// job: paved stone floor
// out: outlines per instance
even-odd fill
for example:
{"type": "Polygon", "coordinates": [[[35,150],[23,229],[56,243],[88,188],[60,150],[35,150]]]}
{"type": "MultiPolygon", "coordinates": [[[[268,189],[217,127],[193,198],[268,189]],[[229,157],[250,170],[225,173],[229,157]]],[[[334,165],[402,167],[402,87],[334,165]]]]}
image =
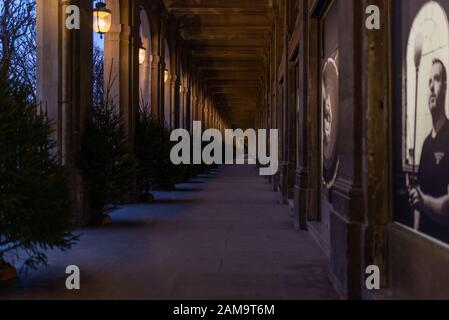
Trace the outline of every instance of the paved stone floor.
{"type": "Polygon", "coordinates": [[[82,234],[80,242],[68,252],[49,251],[49,265],[21,275],[17,281],[0,291],[1,298],[18,299],[331,299],[337,298],[327,277],[327,260],[308,233],[295,231],[286,208],[278,204],[278,195],[272,192],[269,184],[258,173],[254,166],[229,166],[179,186],[178,192],[156,192],[157,200],[155,204],[126,206],[112,213],[113,225],[101,228],[87,228],[76,231],[82,234]],[[76,292],[65,290],[65,269],[67,265],[78,265],[81,271],[81,290],[76,292]]]}

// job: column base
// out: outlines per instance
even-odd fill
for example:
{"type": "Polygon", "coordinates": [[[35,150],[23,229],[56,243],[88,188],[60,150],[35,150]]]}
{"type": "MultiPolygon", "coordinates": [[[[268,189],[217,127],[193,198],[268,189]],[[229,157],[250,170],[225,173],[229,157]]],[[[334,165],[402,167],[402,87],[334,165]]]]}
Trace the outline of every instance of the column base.
{"type": "Polygon", "coordinates": [[[330,267],[331,279],[335,288],[344,299],[353,299],[358,300],[362,298],[362,287],[364,283],[362,277],[362,273],[363,256],[362,252],[363,232],[363,225],[359,223],[350,222],[332,209],[330,219],[330,267]]]}
{"type": "Polygon", "coordinates": [[[281,199],[280,200],[281,204],[286,205],[288,204],[288,164],[289,163],[286,162],[282,163],[282,164],[280,180],[280,195],[281,199]]]}
{"type": "Polygon", "coordinates": [[[307,186],[307,182],[308,174],[306,170],[302,169],[297,169],[295,175],[294,198],[294,204],[293,213],[294,225],[297,230],[308,230],[307,220],[308,222],[308,212],[314,208],[310,208],[311,198],[311,194],[312,190],[307,186]]]}

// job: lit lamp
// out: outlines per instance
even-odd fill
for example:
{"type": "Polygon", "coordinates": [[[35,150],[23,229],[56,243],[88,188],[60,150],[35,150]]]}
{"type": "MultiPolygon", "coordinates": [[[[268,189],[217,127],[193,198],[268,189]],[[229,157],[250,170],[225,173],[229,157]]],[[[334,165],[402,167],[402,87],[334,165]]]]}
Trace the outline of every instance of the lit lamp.
{"type": "Polygon", "coordinates": [[[169,72],[166,68],[164,71],[164,82],[167,83],[169,79],[169,72]]]}
{"type": "Polygon", "coordinates": [[[111,26],[112,18],[112,14],[110,10],[106,8],[106,4],[105,3],[100,1],[96,3],[96,7],[93,11],[93,28],[96,33],[99,33],[101,38],[103,38],[103,34],[107,33],[110,30],[111,26]]]}
{"type": "Polygon", "coordinates": [[[143,45],[141,41],[140,43],[139,50],[139,64],[141,65],[145,62],[146,56],[146,49],[143,45]]]}

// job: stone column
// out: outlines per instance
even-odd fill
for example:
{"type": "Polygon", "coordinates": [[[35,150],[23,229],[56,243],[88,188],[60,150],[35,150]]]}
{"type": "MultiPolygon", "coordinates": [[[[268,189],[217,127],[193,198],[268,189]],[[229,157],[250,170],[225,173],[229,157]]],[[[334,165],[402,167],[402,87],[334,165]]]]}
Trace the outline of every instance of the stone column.
{"type": "Polygon", "coordinates": [[[192,119],[192,124],[193,122],[193,121],[197,121],[197,101],[198,99],[195,92],[193,92],[192,99],[191,109],[192,119]]]}
{"type": "Polygon", "coordinates": [[[160,2],[156,1],[143,3],[146,7],[149,15],[151,34],[152,61],[151,68],[151,96],[152,114],[156,119],[163,120],[164,100],[164,38],[162,32],[162,23],[160,2]]]}
{"type": "Polygon", "coordinates": [[[199,103],[199,108],[198,113],[200,121],[203,123],[203,128],[205,125],[205,109],[207,106],[206,101],[206,97],[205,97],[202,85],[200,83],[199,90],[199,94],[200,98],[199,103]]]}
{"type": "Polygon", "coordinates": [[[163,86],[162,84],[164,80],[164,67],[161,61],[161,56],[156,54],[152,57],[151,72],[151,97],[152,111],[152,115],[158,119],[162,119],[161,112],[161,105],[163,105],[163,86]]]}
{"type": "MultiPolygon", "coordinates": [[[[163,85],[164,89],[164,98],[162,111],[163,117],[163,119],[166,124],[168,128],[171,128],[171,74],[169,74],[168,77],[167,81],[165,81],[165,74],[164,77],[163,85]]],[[[167,66],[164,62],[164,71],[167,67],[167,66]]]]}
{"type": "Polygon", "coordinates": [[[191,117],[191,90],[188,86],[184,88],[185,94],[184,92],[185,96],[184,98],[185,104],[184,110],[185,116],[184,124],[185,122],[185,129],[189,131],[190,132],[192,118],[191,117]]]}
{"type": "Polygon", "coordinates": [[[289,94],[288,89],[289,85],[288,58],[288,48],[289,38],[287,28],[288,7],[286,3],[284,3],[284,11],[280,14],[284,14],[283,24],[282,28],[283,28],[283,64],[280,66],[284,75],[282,88],[283,94],[282,105],[280,106],[282,109],[281,115],[282,119],[281,121],[282,125],[282,139],[281,137],[282,151],[281,176],[281,204],[288,204],[288,181],[289,171],[288,173],[289,165],[289,119],[288,115],[289,105],[289,94]]]}
{"type": "Polygon", "coordinates": [[[280,140],[282,132],[279,126],[279,114],[278,110],[280,106],[278,102],[278,77],[277,62],[279,53],[277,44],[278,32],[279,25],[277,21],[278,19],[278,13],[276,8],[273,15],[273,24],[274,36],[272,40],[271,62],[270,66],[271,68],[271,73],[270,84],[271,90],[272,110],[273,114],[272,121],[272,128],[279,129],[279,138],[278,142],[279,150],[279,170],[272,178],[272,183],[273,191],[278,191],[279,187],[279,180],[280,174],[282,158],[280,140]]]}
{"type": "Polygon", "coordinates": [[[201,109],[202,128],[207,129],[207,102],[205,101],[202,106],[201,109]]]}
{"type": "Polygon", "coordinates": [[[184,128],[184,91],[183,93],[184,88],[182,86],[180,78],[177,83],[175,88],[176,92],[177,98],[176,126],[178,128],[184,128]]]}
{"type": "Polygon", "coordinates": [[[136,113],[136,108],[139,103],[138,40],[139,34],[138,29],[133,24],[138,20],[138,12],[133,1],[129,0],[124,0],[120,1],[109,1],[108,5],[112,12],[112,23],[110,32],[105,34],[105,83],[106,89],[110,91],[109,96],[120,112],[121,117],[124,125],[128,144],[130,148],[132,147],[136,113]]]}
{"type": "Polygon", "coordinates": [[[300,27],[299,57],[301,60],[300,64],[298,90],[299,90],[299,109],[297,122],[298,130],[298,146],[297,155],[298,159],[297,164],[294,192],[295,202],[295,209],[294,216],[299,228],[303,230],[307,230],[307,222],[309,213],[315,215],[318,209],[314,203],[318,201],[317,196],[318,190],[316,185],[318,180],[317,176],[312,174],[311,169],[312,159],[318,159],[318,154],[319,144],[316,138],[319,128],[317,128],[319,112],[317,111],[318,101],[316,86],[318,82],[317,78],[318,62],[319,57],[318,50],[318,24],[316,20],[309,20],[309,6],[306,1],[300,9],[300,27]]]}
{"type": "Polygon", "coordinates": [[[134,134],[135,116],[135,107],[138,102],[138,76],[138,51],[138,30],[132,24],[137,10],[134,6],[134,2],[130,0],[122,2],[120,10],[122,25],[122,31],[120,35],[120,53],[119,57],[120,75],[120,100],[120,112],[127,136],[129,147],[132,148],[134,134]]]}
{"type": "Polygon", "coordinates": [[[179,78],[177,74],[173,74],[170,82],[171,102],[170,107],[171,105],[171,129],[175,129],[179,127],[179,93],[180,83],[179,78]]]}
{"type": "MultiPolygon", "coordinates": [[[[363,267],[370,265],[376,265],[380,267],[381,273],[381,287],[386,288],[389,284],[388,264],[387,259],[388,250],[387,241],[387,225],[393,221],[390,208],[391,198],[392,193],[390,179],[390,152],[390,148],[385,147],[391,143],[390,136],[390,114],[391,110],[389,76],[390,72],[389,57],[391,50],[389,28],[384,28],[380,30],[364,30],[364,41],[363,70],[364,96],[364,133],[366,132],[365,143],[366,149],[364,153],[363,187],[365,195],[365,213],[364,248],[363,267]]],[[[364,7],[371,5],[377,5],[384,14],[381,15],[381,26],[390,26],[391,2],[387,0],[364,0],[364,7]]],[[[365,297],[370,296],[372,292],[365,292],[365,297]]]]}
{"type": "Polygon", "coordinates": [[[153,56],[147,51],[146,57],[144,63],[139,66],[139,105],[142,103],[146,105],[151,104],[151,81],[152,62],[153,56]]]}
{"type": "Polygon", "coordinates": [[[338,7],[339,31],[339,57],[345,57],[340,59],[340,91],[339,118],[344,120],[344,125],[340,127],[337,149],[340,161],[339,172],[332,194],[333,204],[330,217],[331,263],[331,276],[335,286],[342,296],[351,299],[361,299],[362,285],[362,271],[363,255],[362,250],[364,222],[362,183],[361,178],[363,137],[361,133],[363,121],[362,70],[362,56],[363,48],[361,38],[361,34],[364,29],[362,2],[358,0],[340,0],[335,3],[338,7]]]}
{"type": "Polygon", "coordinates": [[[42,109],[46,111],[54,126],[54,138],[57,143],[57,153],[65,164],[65,157],[63,138],[62,106],[59,101],[62,101],[62,90],[61,85],[63,60],[60,54],[61,45],[67,46],[68,42],[66,29],[60,24],[63,14],[63,8],[60,4],[60,0],[37,0],[36,5],[36,18],[37,24],[36,28],[37,58],[37,99],[42,105],[42,109]],[[64,34],[63,42],[60,41],[60,34],[64,34]]]}
{"type": "Polygon", "coordinates": [[[37,0],[36,4],[37,24],[37,97],[42,103],[54,125],[57,150],[56,150],[69,174],[72,199],[74,203],[74,219],[76,223],[84,223],[87,216],[87,208],[82,186],[81,177],[76,165],[76,158],[80,149],[80,143],[84,128],[92,103],[92,6],[86,2],[78,0],[69,1],[53,0],[37,0]],[[66,17],[65,8],[71,4],[79,6],[80,12],[80,30],[68,30],[65,25],[66,17]]]}

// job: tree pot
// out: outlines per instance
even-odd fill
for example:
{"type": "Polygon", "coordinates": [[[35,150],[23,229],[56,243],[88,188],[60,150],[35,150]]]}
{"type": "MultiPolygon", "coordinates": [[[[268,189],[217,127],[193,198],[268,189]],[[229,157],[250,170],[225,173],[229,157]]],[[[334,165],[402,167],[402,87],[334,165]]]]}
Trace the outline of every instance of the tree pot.
{"type": "Polygon", "coordinates": [[[12,280],[16,278],[17,274],[15,267],[3,261],[0,261],[0,282],[7,282],[12,280]]]}
{"type": "Polygon", "coordinates": [[[102,226],[108,225],[112,224],[112,218],[108,215],[104,215],[101,217],[101,221],[100,221],[102,226]]]}
{"type": "Polygon", "coordinates": [[[104,226],[112,224],[112,218],[108,215],[104,214],[98,217],[93,218],[93,222],[92,220],[93,225],[100,226],[104,226]]]}
{"type": "Polygon", "coordinates": [[[140,201],[143,203],[153,203],[155,200],[155,198],[153,194],[149,193],[150,194],[143,195],[140,197],[140,201]]]}

